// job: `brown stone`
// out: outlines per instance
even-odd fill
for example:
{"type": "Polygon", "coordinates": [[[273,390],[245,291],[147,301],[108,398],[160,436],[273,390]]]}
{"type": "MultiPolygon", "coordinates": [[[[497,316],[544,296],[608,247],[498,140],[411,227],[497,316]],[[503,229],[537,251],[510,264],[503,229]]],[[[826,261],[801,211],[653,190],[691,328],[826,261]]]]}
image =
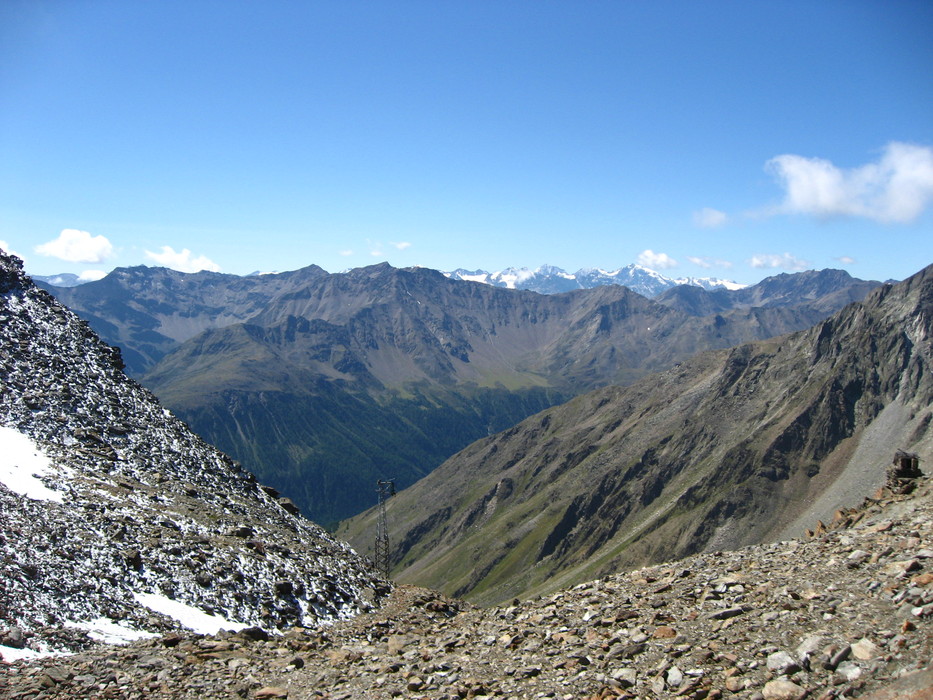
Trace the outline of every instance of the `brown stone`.
{"type": "Polygon", "coordinates": [[[929,700],[933,695],[933,667],[907,674],[898,679],[887,684],[882,688],[866,695],[861,696],[862,700],[929,700]]]}
{"type": "Polygon", "coordinates": [[[880,648],[871,641],[864,638],[851,645],[852,650],[852,654],[856,659],[863,660],[870,660],[876,658],[880,653],[880,648]]]}
{"type": "Polygon", "coordinates": [[[413,638],[408,635],[393,635],[388,638],[387,646],[389,655],[394,655],[401,654],[404,649],[413,641],[413,638]]]}
{"type": "Polygon", "coordinates": [[[734,693],[738,693],[745,688],[745,681],[741,677],[731,676],[726,679],[724,685],[727,690],[734,693]]]}
{"type": "Polygon", "coordinates": [[[806,696],[807,690],[789,680],[778,679],[766,683],[762,691],[763,696],[765,700],[801,700],[806,696]]]}

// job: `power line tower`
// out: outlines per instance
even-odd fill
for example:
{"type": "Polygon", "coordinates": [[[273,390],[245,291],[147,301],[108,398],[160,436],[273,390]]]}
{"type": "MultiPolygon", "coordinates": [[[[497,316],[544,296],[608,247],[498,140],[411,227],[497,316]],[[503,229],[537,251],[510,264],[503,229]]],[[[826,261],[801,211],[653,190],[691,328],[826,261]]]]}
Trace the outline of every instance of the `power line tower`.
{"type": "Polygon", "coordinates": [[[395,487],[394,480],[379,480],[376,485],[379,498],[379,512],[377,524],[377,530],[374,551],[374,563],[377,570],[383,573],[385,578],[389,578],[389,542],[387,521],[386,500],[395,494],[395,487]]]}

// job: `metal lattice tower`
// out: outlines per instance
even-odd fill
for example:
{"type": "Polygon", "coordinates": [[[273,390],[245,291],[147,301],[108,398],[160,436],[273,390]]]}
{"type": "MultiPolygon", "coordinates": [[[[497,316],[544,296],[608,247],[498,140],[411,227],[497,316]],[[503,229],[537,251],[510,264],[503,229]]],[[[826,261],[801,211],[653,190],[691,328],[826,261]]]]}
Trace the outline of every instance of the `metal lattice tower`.
{"type": "Polygon", "coordinates": [[[395,494],[394,480],[379,480],[376,485],[379,498],[379,512],[377,524],[377,530],[374,551],[374,563],[377,570],[383,573],[385,578],[389,578],[389,543],[386,504],[387,499],[395,494]]]}

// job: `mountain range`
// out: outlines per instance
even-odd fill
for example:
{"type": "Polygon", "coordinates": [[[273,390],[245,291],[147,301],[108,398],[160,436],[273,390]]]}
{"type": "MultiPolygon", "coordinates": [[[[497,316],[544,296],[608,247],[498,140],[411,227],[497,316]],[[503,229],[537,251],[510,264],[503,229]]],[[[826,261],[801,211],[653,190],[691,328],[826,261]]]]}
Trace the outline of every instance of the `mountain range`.
{"type": "MultiPolygon", "coordinates": [[[[598,454],[617,460],[621,425],[641,439],[665,434],[666,414],[679,410],[692,449],[708,454],[730,418],[742,426],[760,388],[768,416],[748,434],[748,453],[769,442],[763,458],[738,471],[739,453],[682,493],[655,529],[631,530],[632,548],[647,540],[646,552],[684,545],[695,529],[672,526],[724,515],[723,504],[740,504],[719,532],[750,525],[741,504],[767,512],[793,504],[789,492],[831,473],[851,453],[850,465],[835,480],[854,496],[878,477],[859,478],[852,462],[870,463],[892,443],[914,446],[920,455],[898,452],[884,489],[804,539],[703,553],[484,609],[427,589],[381,581],[349,548],[298,516],[292,504],[198,438],[121,370],[121,354],[23,275],[18,259],[0,257],[0,698],[285,698],[289,697],[394,698],[639,698],[643,697],[844,698],[921,700],[933,691],[929,665],[933,616],[933,484],[915,468],[930,452],[930,270],[895,288],[884,287],[804,333],[689,360],[668,377],[644,379],[626,389],[601,389],[573,401],[577,420],[556,408],[491,441],[505,451],[532,424],[546,444],[530,443],[530,464],[546,449],[563,460],[566,434],[590,460],[562,464],[585,484],[599,471],[598,454]],[[706,367],[725,374],[699,386],[694,372],[706,367]],[[752,475],[777,503],[744,497],[757,490],[752,475]],[[722,417],[697,439],[696,424],[715,415],[722,417]],[[596,430],[600,417],[618,422],[617,429],[596,430]],[[654,387],[662,390],[651,406],[642,400],[654,387]],[[693,395],[685,404],[666,388],[693,395]],[[598,413],[614,402],[617,414],[598,413]]],[[[659,488],[652,506],[664,511],[675,434],[630,472],[620,460],[614,489],[607,471],[587,498],[578,493],[545,540],[546,555],[532,570],[570,556],[582,541],[591,545],[659,488]],[[615,497],[627,481],[640,483],[629,499],[615,497]]],[[[550,487],[545,470],[509,484],[520,472],[505,464],[494,495],[475,505],[472,525],[488,537],[466,555],[499,546],[487,524],[511,510],[518,558],[528,551],[519,503],[550,487]]],[[[390,522],[398,515],[401,495],[389,500],[390,522]]],[[[488,441],[475,448],[498,460],[488,441]]],[[[694,472],[697,461],[688,459],[682,473],[694,472]]],[[[537,501],[546,522],[550,503],[537,501]]]]}
{"type": "MultiPolygon", "coordinates": [[[[698,286],[708,290],[721,289],[734,290],[743,288],[747,285],[716,278],[702,278],[690,277],[670,278],[641,265],[632,264],[612,271],[595,268],[585,268],[571,274],[556,266],[544,265],[535,269],[510,267],[493,273],[481,270],[470,271],[460,268],[443,274],[452,279],[485,283],[494,286],[515,289],[524,289],[546,294],[557,293],[612,284],[626,286],[643,296],[652,297],[668,289],[681,285],[698,286]]],[[[70,272],[48,276],[33,276],[34,281],[58,287],[74,287],[90,282],[70,272]]],[[[260,277],[270,273],[255,272],[247,277],[260,277]]]]}
{"type": "MultiPolygon", "coordinates": [[[[604,387],[538,414],[508,430],[470,445],[390,502],[390,534],[395,579],[431,586],[484,604],[540,594],[614,572],[694,554],[800,535],[819,520],[830,521],[836,509],[854,505],[885,482],[885,468],[899,449],[913,453],[928,464],[933,453],[933,265],[898,285],[883,285],[809,329],[780,337],[701,354],[625,387],[604,387]]],[[[373,527],[372,511],[343,524],[338,533],[363,551],[372,544],[362,534],[373,527]]]]}
{"type": "Polygon", "coordinates": [[[0,652],[4,658],[80,649],[99,639],[133,639],[186,629],[211,630],[262,627],[266,632],[296,625],[315,625],[370,609],[389,587],[354,551],[299,515],[294,505],[215,448],[203,442],[144,389],[124,374],[120,351],[102,342],[89,326],[23,275],[20,260],[0,252],[0,506],[0,652]]]}
{"type": "Polygon", "coordinates": [[[716,278],[702,278],[690,277],[670,278],[641,265],[631,264],[612,271],[595,268],[583,268],[574,273],[569,273],[558,267],[544,265],[533,270],[512,267],[493,273],[481,270],[472,271],[461,269],[442,273],[449,278],[482,283],[504,288],[529,290],[545,294],[558,293],[607,285],[621,285],[649,298],[675,287],[684,285],[695,286],[708,290],[724,289],[734,291],[748,286],[716,278]]]}
{"type": "Polygon", "coordinates": [[[118,269],[100,281],[66,289],[49,287],[61,301],[84,317],[107,342],[121,347],[128,369],[201,435],[249,467],[265,482],[287,494],[313,519],[328,524],[362,511],[374,502],[373,483],[394,478],[400,488],[411,484],[472,441],[508,428],[536,412],[603,385],[629,383],[650,372],[664,369],[702,350],[721,348],[808,327],[875,286],[834,270],[776,276],[747,289],[707,291],[698,287],[675,287],[650,300],[618,284],[548,295],[456,280],[426,268],[397,269],[383,264],[332,275],[313,265],[290,273],[245,277],[206,272],[187,274],[147,267],[118,269]]]}

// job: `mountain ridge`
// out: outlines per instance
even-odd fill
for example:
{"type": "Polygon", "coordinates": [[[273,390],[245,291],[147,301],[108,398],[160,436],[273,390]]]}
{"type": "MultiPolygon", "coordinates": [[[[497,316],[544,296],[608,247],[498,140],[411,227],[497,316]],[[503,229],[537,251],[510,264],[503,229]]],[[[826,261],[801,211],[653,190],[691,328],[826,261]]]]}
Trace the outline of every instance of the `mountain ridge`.
{"type": "MultiPolygon", "coordinates": [[[[208,330],[178,346],[144,377],[144,381],[197,430],[260,471],[261,476],[292,497],[313,516],[329,523],[366,506],[367,482],[397,477],[400,487],[408,485],[472,440],[506,428],[526,416],[588,389],[613,383],[627,384],[648,372],[667,367],[700,349],[729,346],[750,338],[762,338],[811,325],[828,313],[811,302],[790,306],[786,298],[767,308],[738,308],[702,318],[646,298],[618,285],[550,295],[450,280],[438,272],[421,268],[399,270],[384,264],[312,279],[308,284],[283,293],[244,323],[208,330]],[[264,443],[257,451],[258,434],[277,435],[289,448],[264,443]],[[288,465],[289,477],[264,472],[264,464],[288,465]]],[[[845,279],[837,280],[860,295],[872,284],[845,279]]]]}
{"type": "MultiPolygon", "coordinates": [[[[774,537],[816,515],[805,507],[809,500],[837,490],[824,509],[845,505],[847,479],[869,491],[884,477],[879,467],[897,447],[919,451],[925,461],[933,454],[930,407],[933,402],[933,266],[897,285],[881,287],[810,329],[778,338],[696,355],[670,370],[644,378],[631,386],[602,388],[536,415],[508,431],[470,445],[395,499],[392,534],[396,577],[486,602],[499,601],[617,570],[702,551],[704,547],[733,547],[774,537]]],[[[356,536],[373,517],[370,512],[342,525],[338,532],[363,549],[367,543],[356,536]]]]}
{"type": "MultiPolygon", "coordinates": [[[[328,524],[370,506],[372,481],[394,477],[407,486],[473,440],[509,427],[527,416],[588,389],[612,383],[628,384],[643,374],[670,366],[700,349],[723,347],[812,325],[849,297],[826,303],[819,294],[799,305],[779,291],[789,282],[779,277],[766,292],[696,292],[716,295],[715,314],[702,315],[676,299],[650,300],[618,284],[550,295],[452,280],[427,268],[396,269],[384,263],[332,275],[313,265],[290,273],[243,278],[215,273],[188,274],[146,267],[122,269],[95,283],[53,292],[84,317],[109,343],[120,346],[129,371],[149,386],[194,429],[256,471],[264,481],[289,494],[312,518],[328,524]],[[755,308],[739,293],[754,294],[755,308]]],[[[854,280],[843,272],[815,272],[797,285],[799,295],[825,280],[856,297],[875,284],[854,280]]]]}
{"type": "Polygon", "coordinates": [[[558,293],[607,285],[620,285],[625,286],[642,295],[651,298],[670,288],[682,285],[696,286],[709,290],[722,289],[733,291],[749,286],[724,279],[688,277],[669,278],[654,270],[638,264],[631,264],[614,270],[605,270],[601,268],[583,268],[574,273],[569,273],[559,267],[543,265],[535,269],[510,267],[493,273],[482,270],[469,271],[461,268],[442,273],[449,278],[476,282],[504,288],[529,290],[547,294],[558,293]]]}

